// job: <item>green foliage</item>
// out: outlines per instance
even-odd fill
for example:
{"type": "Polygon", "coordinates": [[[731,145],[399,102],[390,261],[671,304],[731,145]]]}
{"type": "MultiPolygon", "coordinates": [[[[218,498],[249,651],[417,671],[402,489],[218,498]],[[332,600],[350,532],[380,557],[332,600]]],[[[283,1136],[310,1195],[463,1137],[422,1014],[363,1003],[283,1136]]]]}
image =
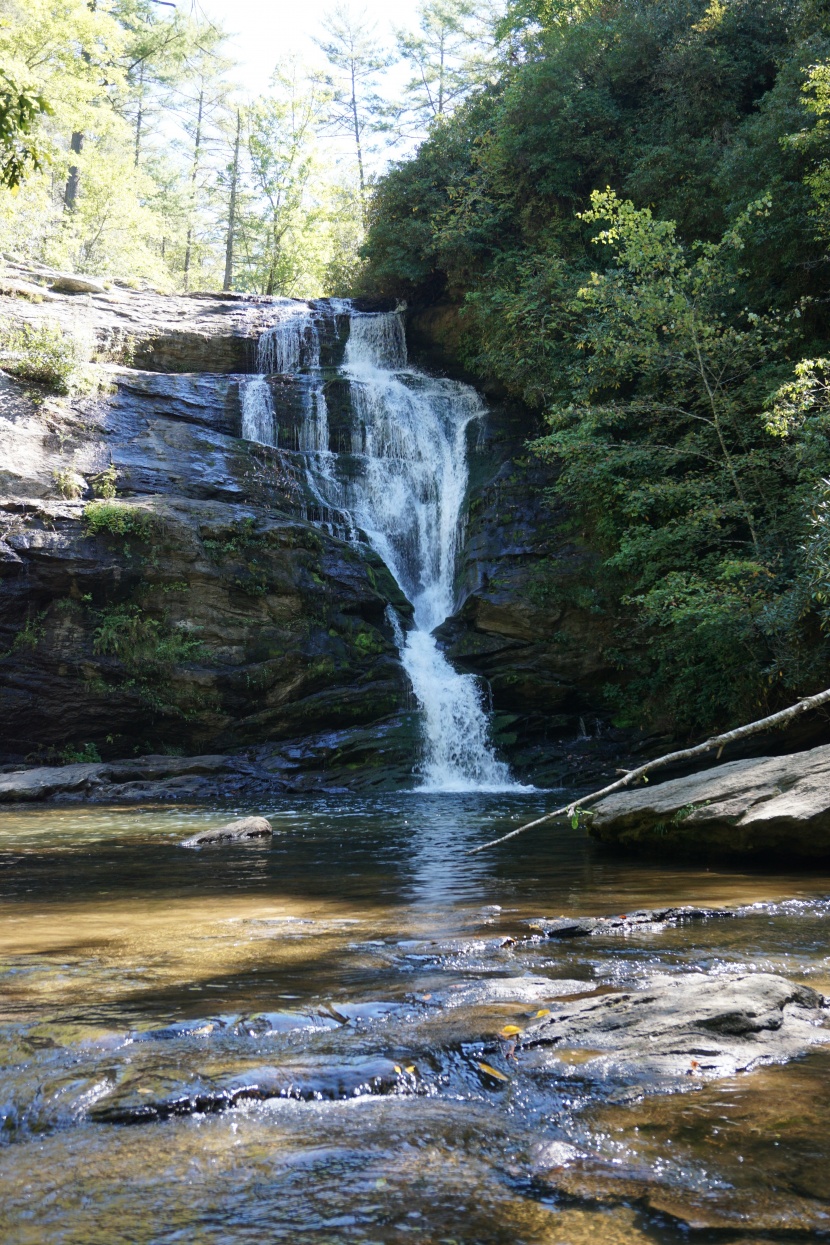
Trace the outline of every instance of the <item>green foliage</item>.
{"type": "Polygon", "coordinates": [[[377,189],[370,222],[365,279],[373,289],[427,304],[447,300],[462,312],[462,363],[528,406],[528,438],[549,469],[548,494],[568,523],[563,535],[582,547],[591,583],[572,584],[552,559],[550,576],[541,565],[530,589],[537,603],[569,603],[608,615],[619,679],[607,693],[620,722],[695,731],[732,722],[828,679],[830,657],[816,627],[825,588],[830,592],[830,554],[823,550],[826,497],[816,483],[830,473],[827,320],[823,288],[830,206],[830,33],[823,8],[808,0],[613,0],[516,0],[503,20],[501,72],[431,134],[412,159],[394,165],[377,189]]]}
{"type": "Polygon", "coordinates": [[[319,181],[318,156],[313,139],[328,98],[318,84],[302,82],[296,64],[274,74],[271,95],[255,102],[247,111],[248,145],[252,182],[257,194],[241,215],[246,239],[246,259],[239,272],[243,283],[266,294],[292,295],[309,291],[319,279],[320,269],[325,260],[319,223],[323,214],[322,203],[313,195],[315,181],[319,181]]]}
{"type": "Polygon", "coordinates": [[[89,534],[131,537],[148,542],[156,532],[157,524],[155,518],[139,508],[120,502],[102,499],[91,502],[84,508],[84,525],[89,534]]]}
{"type": "Polygon", "coordinates": [[[100,472],[92,478],[92,489],[95,496],[104,499],[111,499],[115,497],[117,491],[116,486],[118,475],[115,465],[111,463],[107,468],[100,472]]]}
{"type": "Polygon", "coordinates": [[[53,471],[53,476],[57,489],[63,497],[72,500],[79,498],[85,490],[87,484],[81,475],[70,468],[62,468],[53,471]]]}
{"type": "Polygon", "coordinates": [[[87,763],[100,763],[102,759],[96,744],[87,742],[79,745],[69,745],[62,750],[60,754],[61,764],[87,763]]]}
{"type": "Polygon", "coordinates": [[[22,649],[27,648],[34,651],[44,639],[46,610],[35,615],[28,615],[22,626],[15,636],[10,649],[0,655],[1,660],[22,649]]]}
{"type": "Polygon", "coordinates": [[[205,656],[205,648],[201,641],[186,630],[171,627],[163,620],[151,617],[135,603],[122,603],[108,607],[97,614],[98,623],[93,634],[93,648],[96,653],[115,657],[131,672],[145,679],[158,677],[170,672],[175,666],[197,662],[205,656]]]}
{"type": "Polygon", "coordinates": [[[40,117],[53,111],[43,94],[35,86],[25,86],[17,82],[4,70],[0,68],[0,185],[16,192],[29,169],[36,172],[43,171],[46,159],[37,140],[36,131],[40,117]]]}
{"type": "Polygon", "coordinates": [[[38,383],[55,393],[68,393],[74,386],[87,359],[87,354],[80,339],[64,332],[58,325],[32,325],[0,319],[0,366],[18,379],[38,383]]]}
{"type": "Polygon", "coordinates": [[[750,206],[719,241],[683,246],[673,225],[606,192],[595,193],[584,221],[605,226],[593,240],[613,253],[614,262],[578,290],[569,304],[570,363],[563,377],[570,401],[551,402],[546,416],[554,431],[535,442],[536,451],[559,467],[555,493],[571,501],[603,557],[601,575],[617,580],[617,594],[648,657],[621,656],[630,681],[626,694],[617,693],[622,720],[643,723],[665,715],[677,725],[697,729],[763,708],[771,683],[801,671],[799,617],[784,619],[783,603],[792,596],[800,571],[793,547],[804,527],[803,445],[776,446],[758,413],[795,332],[780,316],[750,311],[742,300],[744,234],[769,208],[765,201],[750,206]]]}

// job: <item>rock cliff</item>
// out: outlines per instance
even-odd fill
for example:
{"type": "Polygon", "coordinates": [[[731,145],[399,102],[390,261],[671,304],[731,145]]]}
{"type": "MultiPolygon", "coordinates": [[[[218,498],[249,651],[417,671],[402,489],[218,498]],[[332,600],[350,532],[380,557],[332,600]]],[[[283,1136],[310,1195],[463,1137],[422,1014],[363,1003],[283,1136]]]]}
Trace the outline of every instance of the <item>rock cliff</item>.
{"type": "MultiPolygon", "coordinates": [[[[205,296],[171,298],[116,287],[103,292],[61,293],[54,274],[37,268],[26,273],[25,297],[4,297],[0,314],[16,323],[56,324],[82,342],[91,359],[85,393],[65,398],[0,374],[0,756],[7,766],[26,760],[81,760],[146,752],[225,752],[286,740],[283,770],[309,769],[318,780],[336,784],[373,767],[364,728],[384,723],[383,781],[399,781],[412,770],[417,740],[407,703],[409,694],[384,612],[391,601],[404,614],[409,608],[380,559],[310,523],[301,473],[288,453],[242,441],[240,388],[253,366],[254,346],[273,301],[205,296]]],[[[331,351],[339,350],[336,318],[332,318],[331,351]]]]}

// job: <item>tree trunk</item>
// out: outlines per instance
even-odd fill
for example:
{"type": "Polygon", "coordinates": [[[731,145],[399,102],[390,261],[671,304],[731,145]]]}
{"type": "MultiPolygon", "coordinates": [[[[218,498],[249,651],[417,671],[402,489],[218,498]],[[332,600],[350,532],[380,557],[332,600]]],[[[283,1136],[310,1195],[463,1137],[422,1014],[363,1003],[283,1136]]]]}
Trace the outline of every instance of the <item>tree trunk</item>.
{"type": "MultiPolygon", "coordinates": [[[[80,168],[76,165],[70,165],[64,193],[64,201],[66,208],[71,211],[75,209],[80,187],[80,168]]],[[[83,149],[84,136],[82,132],[72,132],[70,150],[76,154],[80,154],[83,149]]]]}
{"type": "Polygon", "coordinates": [[[444,48],[445,38],[444,31],[442,28],[440,40],[439,86],[438,103],[438,115],[442,117],[444,109],[444,48]]]}
{"type": "Polygon", "coordinates": [[[351,73],[352,94],[351,99],[351,107],[356,148],[361,196],[361,202],[365,212],[365,182],[363,160],[362,145],[356,96],[355,66],[352,62],[351,73]]]}
{"type": "Polygon", "coordinates": [[[226,245],[223,290],[228,291],[232,288],[233,278],[233,256],[236,204],[241,132],[241,110],[237,109],[237,124],[230,192],[226,245]]]}
{"type": "Polygon", "coordinates": [[[134,163],[135,167],[139,166],[141,142],[143,117],[143,97],[145,66],[144,62],[142,61],[139,80],[138,107],[136,122],[135,149],[134,163]]]}
{"type": "MultiPolygon", "coordinates": [[[[199,93],[196,129],[194,143],[194,153],[191,177],[190,213],[192,218],[195,203],[196,185],[202,136],[202,124],[204,101],[204,84],[199,93]]],[[[189,286],[189,276],[192,254],[192,223],[188,223],[184,263],[184,272],[183,287],[186,292],[189,286]]]]}

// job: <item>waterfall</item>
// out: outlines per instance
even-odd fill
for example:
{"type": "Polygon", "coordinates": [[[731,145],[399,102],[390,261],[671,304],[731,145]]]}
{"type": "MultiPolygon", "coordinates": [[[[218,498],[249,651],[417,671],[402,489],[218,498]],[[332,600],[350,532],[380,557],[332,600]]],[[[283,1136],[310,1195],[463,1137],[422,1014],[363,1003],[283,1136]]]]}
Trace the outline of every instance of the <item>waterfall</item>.
{"type": "MultiPolygon", "coordinates": [[[[425,747],[420,769],[423,791],[515,790],[507,765],[496,759],[489,741],[488,722],[476,676],[457,673],[441,652],[432,632],[454,611],[453,584],[462,507],[468,480],[466,448],[468,425],[485,413],[481,399],[472,388],[456,381],[432,377],[408,365],[402,317],[397,313],[360,313],[344,300],[332,300],[324,306],[291,305],[259,339],[257,367],[260,373],[280,371],[295,376],[302,415],[297,447],[304,457],[309,488],[323,509],[346,514],[352,532],[360,532],[385,562],[414,609],[414,627],[405,634],[390,610],[401,660],[421,709],[425,747]],[[330,447],[325,384],[334,377],[347,382],[351,413],[351,440],[348,470],[330,447]],[[344,362],[335,370],[321,365],[321,329],[327,317],[349,317],[344,362]]],[[[270,429],[260,409],[262,376],[247,382],[243,394],[243,434],[259,441],[270,429]]],[[[277,442],[276,427],[268,391],[271,445],[277,442]]]]}
{"type": "Polygon", "coordinates": [[[274,446],[277,444],[277,431],[270,391],[264,376],[257,375],[252,377],[246,377],[243,382],[242,407],[242,435],[245,439],[274,446]]]}

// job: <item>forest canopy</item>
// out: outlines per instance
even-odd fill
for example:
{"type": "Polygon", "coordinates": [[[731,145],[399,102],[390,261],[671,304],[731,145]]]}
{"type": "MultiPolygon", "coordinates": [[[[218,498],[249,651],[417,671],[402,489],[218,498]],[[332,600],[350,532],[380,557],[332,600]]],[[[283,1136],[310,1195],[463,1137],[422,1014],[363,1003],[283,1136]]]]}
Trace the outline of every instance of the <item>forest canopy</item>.
{"type": "Polygon", "coordinates": [[[361,11],[337,2],[322,17],[316,59],[307,65],[288,55],[276,63],[268,90],[255,97],[241,86],[242,70],[232,59],[228,32],[189,6],[146,0],[0,0],[0,251],[87,274],[150,282],[162,290],[237,289],[296,296],[349,293],[358,276],[369,196],[385,150],[413,144],[488,76],[495,62],[497,0],[423,0],[414,29],[400,29],[389,47],[361,11]],[[393,89],[383,76],[393,64],[406,72],[393,89]]]}
{"type": "Polygon", "coordinates": [[[511,6],[500,28],[500,73],[431,133],[414,157],[393,167],[374,193],[367,251],[374,288],[421,305],[448,303],[462,315],[464,363],[471,373],[528,410],[528,437],[534,454],[548,466],[548,500],[566,508],[569,534],[594,569],[574,588],[552,560],[538,587],[541,596],[602,614],[614,622],[610,653],[622,676],[607,692],[619,722],[692,731],[733,722],[828,682],[826,630],[830,602],[828,256],[830,237],[830,8],[818,0],[526,0],[511,6]]]}

